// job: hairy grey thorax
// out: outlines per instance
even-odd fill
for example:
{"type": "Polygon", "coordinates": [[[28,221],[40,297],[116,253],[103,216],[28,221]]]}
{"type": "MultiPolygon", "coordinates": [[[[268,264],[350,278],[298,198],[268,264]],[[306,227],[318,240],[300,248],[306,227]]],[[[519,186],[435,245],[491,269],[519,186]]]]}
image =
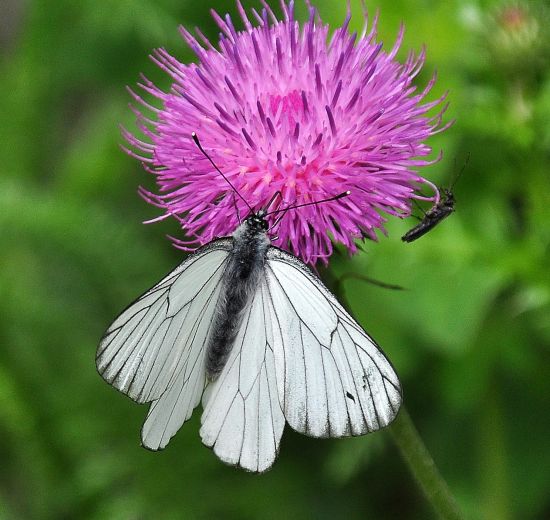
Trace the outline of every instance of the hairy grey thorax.
{"type": "Polygon", "coordinates": [[[233,247],[229,255],[221,281],[222,285],[220,294],[215,311],[210,335],[208,339],[206,357],[206,367],[207,375],[210,380],[216,380],[226,363],[234,343],[246,310],[251,303],[260,282],[263,276],[266,259],[266,254],[270,244],[263,219],[254,216],[245,220],[236,230],[233,235],[233,247]]]}

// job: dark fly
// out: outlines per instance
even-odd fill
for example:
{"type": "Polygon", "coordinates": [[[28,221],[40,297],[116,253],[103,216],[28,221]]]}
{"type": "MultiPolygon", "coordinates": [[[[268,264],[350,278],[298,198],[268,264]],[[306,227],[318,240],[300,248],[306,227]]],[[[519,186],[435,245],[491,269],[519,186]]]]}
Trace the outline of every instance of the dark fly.
{"type": "Polygon", "coordinates": [[[443,196],[438,203],[433,206],[425,213],[423,218],[420,223],[405,233],[401,238],[405,242],[413,242],[427,233],[442,221],[455,211],[455,200],[453,192],[449,189],[443,189],[443,196]]]}
{"type": "Polygon", "coordinates": [[[413,242],[430,231],[442,221],[455,211],[455,205],[456,201],[453,192],[454,186],[464,171],[469,161],[470,157],[468,153],[465,163],[457,174],[449,188],[438,189],[440,198],[438,202],[425,212],[419,224],[414,227],[405,233],[401,238],[405,242],[413,242]]]}

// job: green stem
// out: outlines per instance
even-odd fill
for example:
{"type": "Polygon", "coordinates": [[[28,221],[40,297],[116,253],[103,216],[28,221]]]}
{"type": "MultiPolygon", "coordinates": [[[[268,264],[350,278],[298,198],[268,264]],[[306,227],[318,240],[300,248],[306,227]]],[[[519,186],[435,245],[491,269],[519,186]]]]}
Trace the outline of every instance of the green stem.
{"type": "Polygon", "coordinates": [[[501,520],[510,520],[513,509],[509,499],[511,492],[508,477],[508,468],[506,456],[507,451],[504,435],[505,428],[501,404],[495,387],[495,383],[491,382],[484,400],[484,406],[480,422],[479,434],[480,446],[479,462],[481,473],[481,493],[482,499],[481,506],[484,518],[497,518],[501,520]]]}
{"type": "Polygon", "coordinates": [[[417,483],[434,509],[441,519],[450,520],[460,520],[464,518],[459,510],[455,500],[437,468],[413,423],[404,405],[402,405],[398,416],[389,428],[391,434],[417,483]]]}

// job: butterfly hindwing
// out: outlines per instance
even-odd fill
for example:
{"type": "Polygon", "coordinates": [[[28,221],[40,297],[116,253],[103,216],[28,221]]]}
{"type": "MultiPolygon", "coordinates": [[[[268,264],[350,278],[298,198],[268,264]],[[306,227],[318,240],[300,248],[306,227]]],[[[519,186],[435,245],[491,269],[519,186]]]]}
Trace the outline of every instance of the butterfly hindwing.
{"type": "Polygon", "coordinates": [[[401,403],[400,383],[391,365],[375,343],[349,315],[317,277],[297,258],[277,248],[269,248],[266,280],[274,314],[273,319],[280,333],[274,334],[275,342],[276,373],[280,399],[285,417],[292,428],[299,432],[315,437],[336,437],[360,435],[377,430],[389,424],[395,417],[401,403]]]}
{"type": "Polygon", "coordinates": [[[231,245],[231,239],[222,239],[211,243],[190,256],[171,273],[122,312],[106,332],[99,346],[96,358],[97,369],[105,380],[137,402],[143,403],[158,400],[173,385],[175,376],[188,380],[191,372],[204,371],[203,364],[197,362],[206,341],[216,301],[220,293],[221,278],[231,245]]]}
{"type": "Polygon", "coordinates": [[[244,315],[242,323],[228,360],[218,379],[209,385],[203,399],[204,412],[202,416],[200,433],[204,444],[212,448],[218,457],[226,463],[239,466],[249,471],[262,472],[270,468],[276,458],[285,422],[277,392],[273,346],[272,315],[266,284],[262,281],[244,315]]]}

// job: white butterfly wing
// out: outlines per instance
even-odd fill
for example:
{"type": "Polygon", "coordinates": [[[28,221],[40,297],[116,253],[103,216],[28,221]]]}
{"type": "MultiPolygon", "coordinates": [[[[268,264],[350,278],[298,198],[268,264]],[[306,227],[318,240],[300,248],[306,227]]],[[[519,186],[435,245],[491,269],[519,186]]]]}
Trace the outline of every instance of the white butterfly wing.
{"type": "Polygon", "coordinates": [[[206,375],[205,360],[207,341],[212,324],[216,306],[221,290],[220,278],[216,276],[202,285],[200,291],[193,302],[194,310],[187,315],[189,319],[181,324],[181,343],[179,347],[179,352],[173,353],[180,358],[174,361],[176,368],[166,391],[156,400],[152,404],[143,426],[141,434],[143,446],[153,450],[163,449],[180,428],[191,416],[194,409],[199,403],[207,382],[206,375]]]}
{"type": "MultiPolygon", "coordinates": [[[[232,240],[223,239],[211,243],[190,256],[171,273],[122,312],[106,332],[98,348],[96,360],[98,371],[106,381],[135,401],[142,403],[161,399],[164,404],[179,385],[187,385],[182,391],[185,410],[198,404],[197,393],[203,390],[205,378],[204,364],[200,360],[220,288],[220,282],[232,240]]],[[[151,408],[150,413],[165,415],[167,411],[158,409],[158,401],[151,408]]]]}
{"type": "Polygon", "coordinates": [[[255,472],[263,472],[270,468],[277,455],[285,421],[279,400],[276,382],[275,362],[273,348],[275,340],[272,325],[273,310],[266,284],[262,282],[245,313],[242,324],[227,362],[218,379],[209,385],[203,398],[204,411],[202,416],[200,433],[204,444],[211,448],[222,461],[255,472]]]}
{"type": "Polygon", "coordinates": [[[297,431],[315,437],[336,437],[360,435],[377,430],[389,424],[396,416],[401,403],[401,390],[398,378],[389,362],[374,342],[349,315],[317,277],[297,258],[276,248],[270,248],[266,270],[268,290],[273,314],[274,344],[277,384],[284,415],[291,427],[297,431]]]}

